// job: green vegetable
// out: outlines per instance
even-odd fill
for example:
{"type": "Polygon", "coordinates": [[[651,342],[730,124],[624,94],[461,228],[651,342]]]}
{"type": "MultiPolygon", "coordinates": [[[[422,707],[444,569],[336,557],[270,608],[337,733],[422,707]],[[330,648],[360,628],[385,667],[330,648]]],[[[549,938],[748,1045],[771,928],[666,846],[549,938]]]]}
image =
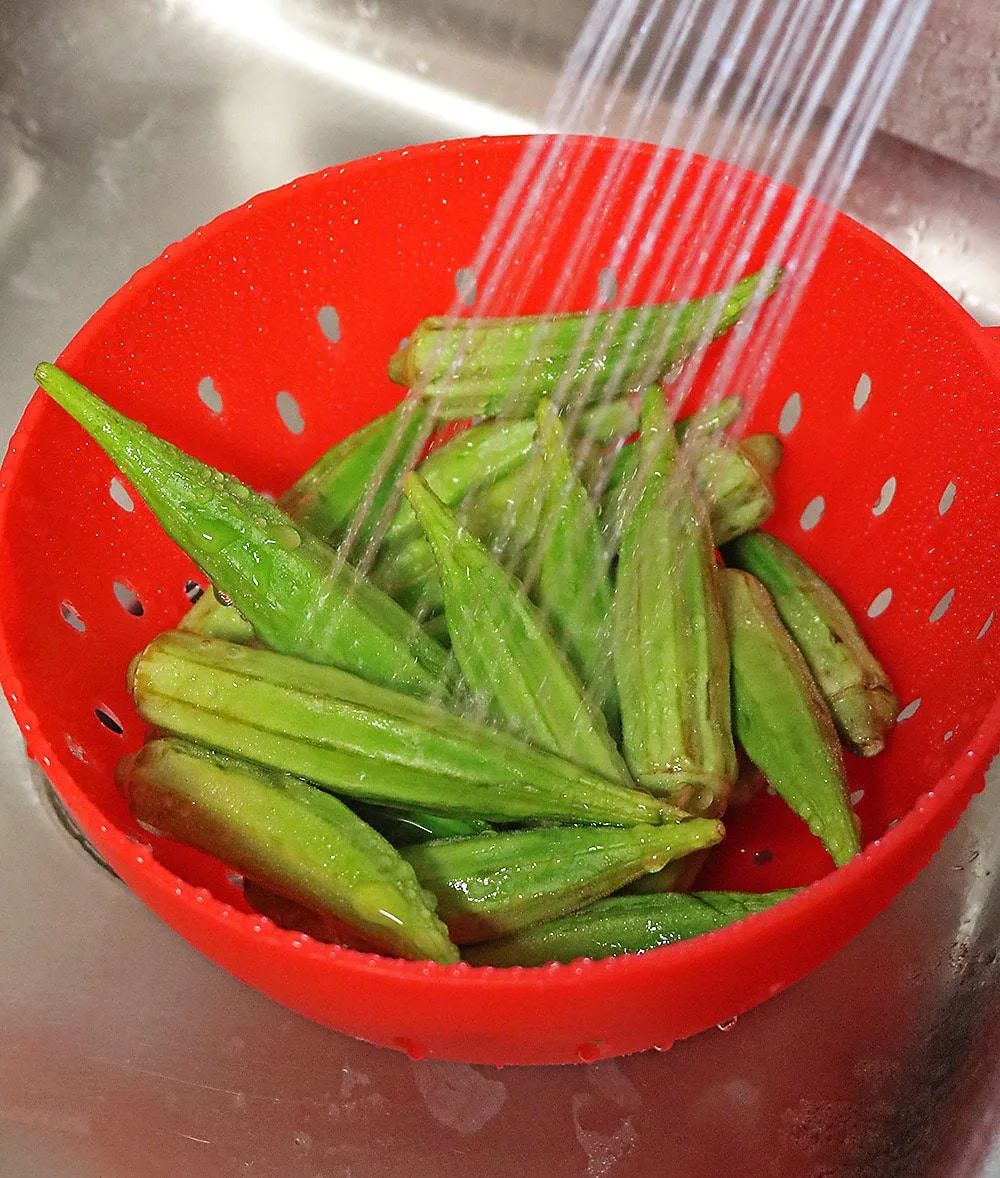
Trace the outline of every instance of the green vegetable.
{"type": "MultiPolygon", "coordinates": [[[[773,513],[775,502],[771,481],[773,473],[770,463],[780,456],[780,443],[777,452],[767,440],[772,435],[754,435],[735,446],[706,435],[685,435],[684,456],[690,467],[694,486],[707,505],[714,542],[719,545],[761,524],[773,513]]],[[[632,505],[633,488],[639,462],[637,445],[627,445],[616,456],[602,498],[601,517],[608,549],[615,550],[632,505]]]]}
{"type": "Polygon", "coordinates": [[[762,532],[753,532],[733,541],[726,549],[726,562],[753,574],[768,590],[781,618],[800,649],[832,713],[835,722],[846,744],[856,753],[867,757],[881,752],[898,714],[898,703],[889,678],[864,641],[850,613],[832,588],[796,554],[774,537],[762,532]]]}
{"type": "Polygon", "coordinates": [[[518,574],[557,642],[586,686],[588,696],[604,713],[613,731],[620,721],[612,661],[609,625],[612,599],[611,575],[595,508],[576,472],[565,432],[550,402],[542,401],[538,410],[538,453],[534,463],[535,488],[533,494],[538,503],[537,527],[529,543],[523,549],[518,574]]]}
{"type": "Polygon", "coordinates": [[[522,588],[454,517],[416,473],[405,478],[404,489],[433,550],[443,588],[446,619],[454,653],[464,681],[478,703],[509,730],[608,779],[623,782],[631,780],[601,712],[587,701],[585,690],[522,588]]]}
{"type": "Polygon", "coordinates": [[[475,965],[514,966],[536,966],[552,961],[567,963],[583,958],[599,959],[626,953],[638,953],[701,935],[771,907],[795,894],[795,888],[768,893],[704,892],[690,894],[628,895],[610,897],[572,914],[501,939],[463,950],[464,959],[475,965]]]}
{"type": "Polygon", "coordinates": [[[276,650],[345,668],[376,682],[424,696],[438,692],[448,673],[448,653],[420,630],[399,606],[344,564],[328,546],[292,521],[282,511],[235,478],[203,464],[105,404],[84,387],[54,366],[42,363],[35,372],[38,384],[91,434],[139,491],[165,530],[204,571],[217,589],[231,599],[261,640],[276,650]]]}
{"type": "Polygon", "coordinates": [[[669,861],[720,841],[724,833],[719,822],[694,819],[671,827],[635,826],[627,829],[576,827],[521,831],[425,843],[402,851],[424,887],[437,897],[439,917],[447,924],[451,938],[459,944],[492,939],[565,914],[612,892],[646,872],[656,871],[669,861]]]}
{"type": "Polygon", "coordinates": [[[261,650],[175,632],[160,635],[131,663],[130,685],[140,714],[152,725],[268,767],[289,772],[351,798],[406,809],[503,822],[540,819],[629,825],[677,821],[685,815],[645,793],[608,781],[561,758],[474,723],[433,704],[381,688],[343,671],[261,650]]]}
{"type": "Polygon", "coordinates": [[[729,658],[712,537],[702,507],[691,490],[682,466],[676,460],[677,444],[659,391],[653,389],[645,399],[638,455],[640,491],[625,528],[620,549],[613,614],[614,661],[621,707],[624,755],[635,779],[650,791],[698,813],[720,813],[738,773],[730,719],[729,658]]]}
{"type": "MultiPolygon", "coordinates": [[[[470,427],[429,455],[417,469],[423,479],[446,506],[459,509],[463,522],[468,522],[468,499],[488,492],[494,485],[506,484],[531,453],[536,437],[535,419],[493,421],[470,427]]],[[[412,613],[421,617],[438,612],[444,607],[434,557],[408,503],[402,503],[383,539],[381,554],[370,573],[370,579],[412,613]]],[[[634,431],[638,420],[637,408],[629,401],[621,400],[598,406],[581,414],[577,422],[580,436],[594,444],[603,444],[634,431]]]]}
{"type": "Polygon", "coordinates": [[[736,735],[748,756],[777,791],[823,843],[838,867],[844,864],[860,851],[857,821],[851,809],[840,746],[831,715],[799,649],[786,630],[766,589],[748,573],[728,568],[722,572],[732,663],[733,719],[736,735]]]}
{"type": "MultiPolygon", "coordinates": [[[[414,388],[434,405],[434,413],[445,418],[500,414],[531,415],[541,398],[555,394],[572,402],[601,400],[606,390],[637,389],[662,377],[673,365],[692,354],[707,336],[719,337],[737,322],[751,303],[764,275],[762,271],[744,278],[731,289],[685,303],[671,303],[594,313],[463,320],[433,318],[423,320],[409,338],[408,344],[389,361],[389,378],[414,388]]],[[[777,275],[768,294],[777,287],[777,275]]]]}
{"type": "Polygon", "coordinates": [[[146,745],[120,765],[118,779],[134,817],[144,827],[218,857],[236,870],[246,873],[345,924],[375,949],[408,958],[452,962],[459,956],[411,868],[391,845],[336,799],[287,775],[274,773],[175,739],[158,739],[146,745]]]}

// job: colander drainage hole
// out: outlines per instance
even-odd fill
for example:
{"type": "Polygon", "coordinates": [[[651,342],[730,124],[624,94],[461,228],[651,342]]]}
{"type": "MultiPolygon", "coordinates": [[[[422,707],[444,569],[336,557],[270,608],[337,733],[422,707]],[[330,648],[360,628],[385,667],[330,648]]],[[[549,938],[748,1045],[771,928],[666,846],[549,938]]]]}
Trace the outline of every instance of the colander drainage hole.
{"type": "Polygon", "coordinates": [[[939,515],[943,516],[951,507],[954,501],[956,494],[956,484],[951,480],[945,488],[938,505],[939,515]]]}
{"type": "Polygon", "coordinates": [[[618,293],[618,281],[614,270],[608,266],[599,270],[597,281],[597,290],[599,299],[607,304],[614,301],[618,293]]]}
{"type": "Polygon", "coordinates": [[[800,518],[800,525],[804,531],[809,531],[816,527],[822,517],[825,510],[825,500],[823,496],[816,496],[805,507],[800,518]]]}
{"type": "Polygon", "coordinates": [[[872,514],[877,517],[883,515],[891,504],[896,492],[897,482],[895,476],[890,476],[884,483],[881,489],[878,499],[872,509],[872,514]]]}
{"type": "Polygon", "coordinates": [[[800,420],[802,408],[801,396],[797,391],[789,396],[780,413],[778,428],[780,433],[785,436],[792,432],[800,420]]]}
{"type": "Polygon", "coordinates": [[[144,606],[136,593],[122,582],[115,581],[113,587],[114,594],[119,604],[124,611],[134,617],[142,617],[144,613],[144,606]]]}
{"type": "Polygon", "coordinates": [[[922,704],[922,697],[917,697],[904,707],[900,711],[897,718],[897,723],[905,722],[914,716],[922,704]]]}
{"type": "Polygon", "coordinates": [[[477,292],[477,277],[473,268],[463,267],[457,270],[455,274],[455,285],[457,294],[461,302],[466,306],[471,307],[475,300],[477,292]]]}
{"type": "Polygon", "coordinates": [[[100,705],[95,708],[94,713],[99,722],[106,728],[113,733],[121,736],[124,732],[124,726],[111,709],[104,705],[100,705]]]}
{"type": "Polygon", "coordinates": [[[319,309],[317,317],[320,329],[330,343],[338,343],[341,338],[341,330],[338,312],[332,305],[325,305],[319,309]]]}
{"type": "Polygon", "coordinates": [[[866,373],[862,373],[859,378],[856,385],[853,396],[853,405],[855,410],[858,411],[863,408],[869,398],[872,386],[872,382],[870,376],[866,373]]]}
{"type": "Polygon", "coordinates": [[[944,594],[934,607],[929,616],[930,623],[935,623],[941,619],[949,610],[955,595],[955,588],[951,588],[944,594]]]}
{"type": "Polygon", "coordinates": [[[131,513],[134,509],[134,500],[122,482],[118,477],[111,478],[109,489],[110,496],[114,502],[124,510],[131,513]]]}
{"type": "Polygon", "coordinates": [[[205,376],[199,382],[197,391],[200,399],[209,410],[216,414],[222,413],[223,401],[221,395],[215,387],[211,376],[205,376]]]}
{"type": "Polygon", "coordinates": [[[985,637],[985,636],[990,629],[994,621],[995,611],[991,611],[976,636],[977,641],[985,637]]]}
{"type": "Polygon", "coordinates": [[[892,601],[893,591],[891,587],[887,587],[878,593],[867,608],[868,617],[875,618],[883,614],[892,601]]]}
{"type": "Polygon", "coordinates": [[[299,406],[292,394],[286,391],[282,391],[277,394],[276,405],[280,419],[286,428],[293,434],[301,434],[306,426],[299,406]]]}
{"type": "Polygon", "coordinates": [[[86,624],[74,606],[65,600],[60,605],[60,613],[64,622],[76,631],[81,633],[86,631],[86,624]]]}

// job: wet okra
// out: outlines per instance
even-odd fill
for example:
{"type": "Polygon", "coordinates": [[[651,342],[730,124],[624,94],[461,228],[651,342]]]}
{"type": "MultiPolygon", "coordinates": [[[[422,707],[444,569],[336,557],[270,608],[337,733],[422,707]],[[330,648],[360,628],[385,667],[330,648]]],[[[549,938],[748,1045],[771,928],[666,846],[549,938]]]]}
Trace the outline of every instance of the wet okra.
{"type": "Polygon", "coordinates": [[[858,755],[871,756],[881,752],[897,717],[898,702],[888,677],[866,644],[847,608],[829,585],[795,553],[770,534],[754,531],[730,543],[725,550],[726,562],[753,574],[768,590],[780,616],[801,651],[831,711],[844,742],[858,755]]]}
{"type": "Polygon", "coordinates": [[[157,637],[131,664],[130,685],[139,714],[155,727],[278,771],[289,772],[352,799],[433,813],[501,822],[544,820],[622,825],[670,823],[686,815],[641,790],[609,780],[510,735],[470,721],[438,705],[383,688],[341,670],[266,651],[170,631],[157,637]]]}
{"type": "Polygon", "coordinates": [[[566,401],[601,400],[612,381],[614,389],[637,389],[662,377],[674,365],[688,356],[701,344],[730,330],[752,303],[763,281],[771,281],[766,296],[776,289],[781,273],[771,279],[762,271],[742,279],[730,289],[690,301],[586,313],[495,319],[452,320],[436,318],[424,319],[389,363],[389,378],[414,388],[431,403],[437,416],[459,418],[490,414],[531,415],[540,399],[558,392],[566,401]]]}
{"type": "Polygon", "coordinates": [[[344,563],[333,550],[239,480],[210,467],[163,440],[108,405],[55,366],[42,363],[35,372],[39,385],[92,436],[136,488],[169,536],[201,567],[216,588],[232,600],[262,641],[275,650],[351,670],[371,681],[420,695],[438,694],[449,669],[448,653],[420,629],[403,609],[344,563]]]}
{"type": "Polygon", "coordinates": [[[409,474],[403,488],[433,550],[443,590],[446,621],[462,679],[477,705],[509,730],[608,779],[625,783],[631,780],[601,710],[588,701],[586,691],[522,587],[456,519],[416,473],[409,474]]]}
{"type": "Polygon", "coordinates": [[[645,873],[660,871],[668,862],[719,843],[725,831],[717,821],[693,819],[671,826],[636,826],[625,828],[570,826],[538,830],[523,830],[423,843],[401,851],[425,889],[437,897],[437,914],[447,925],[451,939],[457,944],[490,940],[565,914],[612,893],[645,873]]]}
{"type": "Polygon", "coordinates": [[[286,774],[276,773],[175,738],[153,740],[119,766],[117,781],[137,822],[146,829],[217,856],[233,868],[281,891],[335,923],[347,937],[360,937],[365,945],[399,956],[452,963],[459,956],[411,867],[397,851],[339,800],[286,774]]]}
{"type": "Polygon", "coordinates": [[[840,745],[830,712],[798,647],[786,630],[765,587],[748,573],[728,568],[722,572],[724,602],[732,662],[733,722],[737,737],[748,756],[777,791],[823,843],[838,867],[844,864],[860,851],[857,821],[851,807],[840,745]]]}
{"type": "Polygon", "coordinates": [[[636,780],[652,792],[699,813],[720,813],[738,772],[730,722],[729,655],[712,538],[705,513],[677,456],[677,443],[659,390],[653,389],[644,400],[635,496],[620,546],[613,612],[613,651],[620,704],[625,758],[636,780]]]}
{"type": "Polygon", "coordinates": [[[767,909],[795,894],[795,888],[767,893],[705,892],[688,894],[626,895],[609,897],[570,915],[534,926],[507,937],[463,949],[463,958],[471,964],[503,967],[543,965],[551,961],[569,963],[582,958],[598,959],[629,953],[638,953],[707,933],[767,909]]]}

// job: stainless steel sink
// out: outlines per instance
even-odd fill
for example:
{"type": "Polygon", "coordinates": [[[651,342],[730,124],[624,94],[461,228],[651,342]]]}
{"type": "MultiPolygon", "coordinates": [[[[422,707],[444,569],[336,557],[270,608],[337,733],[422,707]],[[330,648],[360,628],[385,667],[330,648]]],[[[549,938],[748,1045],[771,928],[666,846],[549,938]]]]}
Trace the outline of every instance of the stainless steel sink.
{"type": "MultiPolygon", "coordinates": [[[[997,950],[1000,933],[1000,773],[995,772],[932,864],[881,918],[822,970],[738,1022],[661,1052],[580,1068],[503,1071],[409,1060],[310,1025],[236,983],[195,954],[93,860],[60,818],[41,775],[28,767],[14,723],[4,709],[0,736],[0,1178],[165,1178],[215,1176],[519,1175],[815,1178],[1000,1175],[1000,1013],[997,950]]],[[[261,0],[7,0],[0,13],[0,431],[9,436],[31,392],[33,363],[53,356],[100,302],[167,243],[255,192],[316,168],[395,145],[471,132],[525,129],[537,119],[585,4],[445,0],[276,4],[261,0]]],[[[847,202],[848,210],[910,254],[986,323],[1000,322],[1000,181],[885,133],[878,135],[847,202]]],[[[927,122],[895,108],[893,126],[918,127],[927,122]]]]}

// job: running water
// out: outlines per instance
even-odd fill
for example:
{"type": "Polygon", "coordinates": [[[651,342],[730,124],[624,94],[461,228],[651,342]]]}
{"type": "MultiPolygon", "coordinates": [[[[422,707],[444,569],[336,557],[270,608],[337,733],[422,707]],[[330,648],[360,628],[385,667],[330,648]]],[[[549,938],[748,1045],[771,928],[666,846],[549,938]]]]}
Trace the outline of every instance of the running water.
{"type": "MultiPolygon", "coordinates": [[[[710,369],[702,372],[705,348],[699,348],[666,387],[672,408],[690,411],[737,391],[750,409],[766,382],[780,344],[822,251],[835,218],[931,0],[595,0],[541,120],[547,134],[531,138],[468,268],[476,283],[472,317],[518,314],[537,270],[556,259],[561,269],[547,308],[564,311],[598,228],[613,208],[622,226],[607,266],[615,287],[615,309],[686,299],[730,287],[752,267],[765,273],[747,314],[728,334],[710,369]],[[568,234],[551,232],[575,197],[594,145],[574,143],[574,169],[562,167],[570,133],[616,136],[603,172],[568,234]],[[672,150],[653,155],[637,179],[638,140],[672,150]],[[784,271],[777,293],[767,299],[768,279],[784,271]]],[[[369,569],[399,498],[391,497],[364,551],[355,552],[357,537],[372,508],[377,488],[405,442],[409,415],[421,408],[423,388],[416,386],[404,403],[401,424],[339,550],[340,558],[369,569]]],[[[552,396],[571,424],[584,406],[620,395],[621,364],[595,397],[593,382],[572,386],[568,374],[552,396]]],[[[604,358],[618,321],[614,314],[602,324],[595,314],[578,348],[604,358]]],[[[413,464],[437,425],[432,406],[405,459],[413,464]]],[[[445,316],[458,322],[470,311],[458,291],[445,316]]],[[[533,355],[545,355],[548,327],[541,322],[531,343],[533,355]]],[[[640,316],[631,337],[640,336],[648,320],[640,316]]],[[[717,323],[708,322],[701,338],[709,340],[717,323]]],[[[574,305],[571,309],[598,311],[601,306],[574,305]]]]}

